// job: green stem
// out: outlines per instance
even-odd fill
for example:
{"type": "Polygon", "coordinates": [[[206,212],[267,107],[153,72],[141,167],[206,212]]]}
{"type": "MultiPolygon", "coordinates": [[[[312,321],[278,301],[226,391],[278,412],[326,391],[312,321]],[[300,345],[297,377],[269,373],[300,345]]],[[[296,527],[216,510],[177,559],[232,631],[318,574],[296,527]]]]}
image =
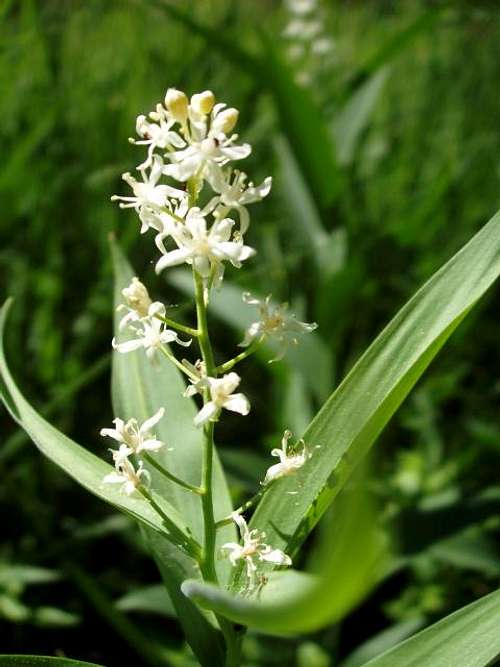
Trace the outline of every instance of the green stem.
{"type": "Polygon", "coordinates": [[[138,489],[143,496],[148,500],[153,508],[163,520],[167,529],[172,539],[180,546],[184,548],[189,555],[198,560],[200,559],[200,545],[192,538],[188,536],[181,530],[174,523],[165,513],[159,505],[154,499],[150,491],[141,485],[138,489]]]}
{"type": "Polygon", "coordinates": [[[193,373],[189,369],[176,359],[176,358],[167,348],[162,345],[159,348],[163,355],[176,366],[179,370],[185,374],[191,379],[196,381],[200,378],[193,373]]]}
{"type": "Polygon", "coordinates": [[[157,470],[164,476],[173,482],[187,490],[195,493],[201,495],[203,490],[199,487],[191,484],[182,480],[169,471],[160,464],[149,454],[144,454],[143,457],[147,462],[157,470]]]}
{"type": "MultiPolygon", "coordinates": [[[[233,514],[241,514],[255,505],[263,496],[267,491],[270,488],[271,484],[261,487],[261,490],[257,493],[235,510],[234,510],[233,514]]],[[[216,529],[232,523],[233,521],[232,516],[229,516],[216,522],[216,529]]]]}
{"type": "MultiPolygon", "coordinates": [[[[215,550],[216,534],[213,504],[212,475],[213,470],[214,428],[214,422],[209,422],[204,425],[203,431],[204,435],[201,481],[201,486],[203,490],[202,501],[202,508],[204,520],[204,555],[202,567],[202,571],[206,580],[216,583],[217,579],[215,567],[215,550]]],[[[212,350],[209,337],[203,280],[197,272],[193,269],[197,318],[197,327],[199,332],[198,341],[202,357],[205,364],[207,376],[213,376],[216,372],[212,350]]],[[[204,404],[209,399],[205,389],[204,396],[204,404]]]]}
{"type": "Polygon", "coordinates": [[[248,357],[256,351],[261,341],[254,341],[242,352],[238,355],[217,367],[216,371],[220,374],[224,374],[233,368],[236,364],[248,357]]]}
{"type": "Polygon", "coordinates": [[[170,327],[186,334],[193,337],[197,337],[199,334],[198,330],[185,325],[183,325],[167,317],[158,314],[154,316],[166,324],[170,327]]]}

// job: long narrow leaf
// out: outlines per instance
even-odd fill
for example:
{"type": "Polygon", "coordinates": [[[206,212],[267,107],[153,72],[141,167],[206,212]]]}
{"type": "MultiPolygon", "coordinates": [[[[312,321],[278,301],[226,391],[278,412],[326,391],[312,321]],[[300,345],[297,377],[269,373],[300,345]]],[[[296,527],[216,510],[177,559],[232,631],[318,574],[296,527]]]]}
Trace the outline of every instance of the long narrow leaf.
{"type": "Polygon", "coordinates": [[[265,530],[271,543],[293,553],[310,532],[332,500],[338,494],[358,463],[453,331],[500,274],[500,214],[497,214],[472,240],[428,281],[404,307],[374,342],[316,416],[304,434],[305,440],[314,453],[311,459],[296,477],[283,480],[266,494],[252,520],[252,526],[265,530]],[[294,503],[290,504],[290,493],[294,494],[294,503]]]}
{"type": "MultiPolygon", "coordinates": [[[[7,300],[0,312],[0,392],[2,400],[17,423],[24,428],[41,452],[89,491],[155,531],[165,534],[165,527],[162,519],[146,500],[137,495],[127,496],[111,485],[102,483],[104,476],[113,470],[111,466],[67,437],[46,421],[30,406],[17,387],[10,373],[5,359],[3,347],[3,335],[7,315],[11,302],[7,300]]],[[[179,533],[188,538],[190,530],[173,506],[161,497],[155,496],[156,501],[168,516],[179,533]]]]}
{"type": "Polygon", "coordinates": [[[500,591],[496,591],[450,615],[378,657],[366,663],[366,667],[485,667],[500,655],[500,591]]]}

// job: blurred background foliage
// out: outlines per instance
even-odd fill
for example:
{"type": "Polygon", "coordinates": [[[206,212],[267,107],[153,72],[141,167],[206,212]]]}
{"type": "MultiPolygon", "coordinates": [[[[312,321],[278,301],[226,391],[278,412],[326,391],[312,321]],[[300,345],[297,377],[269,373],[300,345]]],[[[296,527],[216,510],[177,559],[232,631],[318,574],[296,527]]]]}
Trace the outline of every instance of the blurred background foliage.
{"type": "MultiPolygon", "coordinates": [[[[392,0],[310,2],[312,10],[300,15],[300,2],[216,0],[169,2],[157,0],[4,0],[0,7],[0,163],[2,297],[17,297],[7,341],[13,368],[32,402],[73,438],[102,455],[107,452],[97,432],[112,419],[109,396],[112,277],[107,236],[114,231],[152,293],[177,306],[179,318],[192,306],[180,272],[154,278],[152,244],[139,234],[136,217],[110,203],[109,195],[125,191],[119,176],[138,162],[137,149],[127,143],[137,115],[152,108],[170,85],[191,93],[208,88],[241,111],[240,132],[255,148],[246,168],[256,182],[271,173],[275,180],[272,196],[253,209],[250,242],[260,254],[246,271],[228,273],[228,287],[214,308],[213,324],[218,354],[224,358],[241,337],[235,286],[291,302],[297,313],[320,324],[318,340],[302,354],[270,366],[267,357],[248,361],[242,371],[255,411],[243,434],[231,420],[220,430],[221,449],[236,500],[253,492],[285,425],[300,433],[310,417],[381,328],[422,283],[500,208],[500,99],[497,82],[500,53],[500,10],[497,2],[392,0]]],[[[460,329],[379,441],[373,456],[371,482],[394,545],[385,579],[348,619],[310,638],[287,640],[250,635],[245,645],[246,665],[355,666],[439,617],[498,586],[500,563],[498,536],[500,429],[498,418],[498,296],[491,294],[460,329]]],[[[3,411],[0,453],[0,517],[4,532],[0,547],[0,651],[63,655],[117,666],[133,658],[135,664],[191,665],[171,609],[134,526],[79,489],[38,454],[3,411]]]]}

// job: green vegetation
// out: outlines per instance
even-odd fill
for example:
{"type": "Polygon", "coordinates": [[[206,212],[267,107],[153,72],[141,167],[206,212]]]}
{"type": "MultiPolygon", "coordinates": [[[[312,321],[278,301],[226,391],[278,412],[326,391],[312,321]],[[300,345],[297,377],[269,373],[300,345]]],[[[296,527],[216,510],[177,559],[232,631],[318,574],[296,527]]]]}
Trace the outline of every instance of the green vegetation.
{"type": "MultiPolygon", "coordinates": [[[[293,549],[319,520],[295,568],[318,572],[330,558],[336,569],[320,592],[305,575],[289,572],[291,590],[305,592],[295,619],[276,618],[281,600],[270,600],[265,614],[194,581],[184,585],[186,612],[192,623],[191,643],[211,644],[215,661],[221,650],[196,602],[265,631],[282,632],[288,627],[308,636],[276,637],[250,632],[243,643],[245,666],[356,667],[374,658],[373,667],[457,665],[477,637],[494,636],[498,615],[500,493],[497,476],[500,449],[497,292],[491,290],[465,319],[378,439],[362,476],[384,537],[383,560],[375,582],[337,549],[333,536],[347,534],[360,551],[374,549],[335,520],[338,506],[347,505],[350,520],[360,528],[375,520],[360,514],[348,488],[322,516],[336,489],[324,484],[331,471],[340,487],[437,351],[496,276],[498,233],[494,215],[500,207],[500,100],[497,82],[500,12],[495,2],[319,2],[322,31],[335,42],[328,56],[293,58],[293,38],[281,36],[291,19],[285,5],[279,2],[102,0],[6,0],[0,8],[1,223],[1,299],[15,297],[4,335],[7,359],[21,392],[44,418],[103,460],[107,446],[98,433],[114,416],[109,396],[114,279],[109,237],[112,233],[154,296],[174,305],[168,314],[181,319],[192,310],[192,292],[182,269],[154,276],[151,246],[138,235],[135,212],[122,212],[108,198],[125,190],[120,175],[137,162],[138,148],[126,145],[138,113],[148,110],[170,85],[193,93],[207,88],[241,111],[239,133],[254,146],[248,169],[258,184],[270,173],[274,179],[272,194],[256,207],[247,240],[260,254],[244,272],[230,271],[210,310],[216,358],[238,343],[248,322],[240,296],[243,290],[291,303],[300,320],[319,322],[318,330],[280,363],[267,364],[273,353],[266,349],[245,363],[245,389],[255,409],[243,429],[230,417],[218,432],[219,451],[235,506],[253,494],[286,425],[298,436],[372,341],[420,287],[491,219],[490,224],[406,307],[403,334],[387,330],[376,344],[378,353],[399,358],[393,374],[376,375],[365,356],[348,381],[360,388],[347,407],[360,421],[342,429],[342,389],[307,433],[319,450],[314,456],[310,492],[299,509],[286,507],[273,489],[257,516],[277,547],[308,517],[293,549]],[[409,636],[489,593],[438,626],[383,657],[377,657],[409,636]],[[464,644],[450,641],[458,631],[464,644]]],[[[2,411],[0,510],[4,534],[0,547],[0,644],[0,665],[22,665],[13,654],[62,656],[104,665],[195,665],[176,620],[174,588],[165,596],[147,550],[164,563],[170,546],[153,532],[158,518],[141,504],[111,491],[107,499],[144,523],[145,529],[84,492],[33,447],[28,436],[2,411]]],[[[9,385],[9,393],[38,446],[65,468],[72,468],[72,450],[49,430],[43,443],[35,437],[41,422],[9,385]]],[[[81,452],[84,468],[68,471],[91,489],[95,483],[94,458],[81,452]]],[[[487,665],[500,651],[492,639],[464,667],[487,665]]],[[[127,264],[116,250],[117,287],[126,283],[127,264]]],[[[263,589],[262,604],[272,598],[273,582],[263,589]]],[[[174,404],[174,375],[164,385],[174,404]]],[[[183,437],[171,423],[168,442],[183,437]]],[[[174,568],[160,571],[165,580],[175,580],[174,568]]],[[[175,525],[183,536],[185,515],[175,525]]],[[[114,401],[126,401],[115,386],[114,401]]]]}

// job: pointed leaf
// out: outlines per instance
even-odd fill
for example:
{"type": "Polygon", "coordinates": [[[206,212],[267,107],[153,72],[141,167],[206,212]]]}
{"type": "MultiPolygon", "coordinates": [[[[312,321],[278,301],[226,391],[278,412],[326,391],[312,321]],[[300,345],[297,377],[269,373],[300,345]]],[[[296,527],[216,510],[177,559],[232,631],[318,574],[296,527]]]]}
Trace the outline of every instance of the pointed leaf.
{"type": "Polygon", "coordinates": [[[265,531],[270,544],[293,554],[312,529],[330,503],[342,488],[356,466],[447,339],[500,273],[500,214],[497,214],[467,245],[433,276],[403,308],[369,348],[313,420],[303,437],[313,452],[312,458],[296,476],[282,480],[264,496],[252,519],[251,525],[265,531]],[[294,503],[290,504],[290,493],[294,493],[294,503]]]}
{"type": "Polygon", "coordinates": [[[102,667],[102,665],[72,659],[46,656],[24,655],[0,655],[0,667],[102,667]]]}
{"type": "Polygon", "coordinates": [[[380,656],[366,663],[365,667],[485,667],[500,654],[500,634],[498,630],[500,623],[500,591],[496,591],[455,612],[380,656]]]}
{"type": "MultiPolygon", "coordinates": [[[[163,520],[150,504],[137,493],[127,496],[113,485],[103,483],[103,478],[114,469],[108,464],[67,437],[46,421],[30,406],[17,387],[11,375],[5,360],[3,345],[3,335],[7,315],[11,302],[7,300],[0,312],[0,392],[2,400],[14,419],[29,435],[41,452],[60,467],[70,476],[89,491],[150,528],[165,535],[165,528],[163,520]]],[[[188,527],[170,503],[153,493],[156,502],[172,521],[172,527],[177,534],[174,539],[183,534],[187,541],[190,531],[188,527]]]]}

